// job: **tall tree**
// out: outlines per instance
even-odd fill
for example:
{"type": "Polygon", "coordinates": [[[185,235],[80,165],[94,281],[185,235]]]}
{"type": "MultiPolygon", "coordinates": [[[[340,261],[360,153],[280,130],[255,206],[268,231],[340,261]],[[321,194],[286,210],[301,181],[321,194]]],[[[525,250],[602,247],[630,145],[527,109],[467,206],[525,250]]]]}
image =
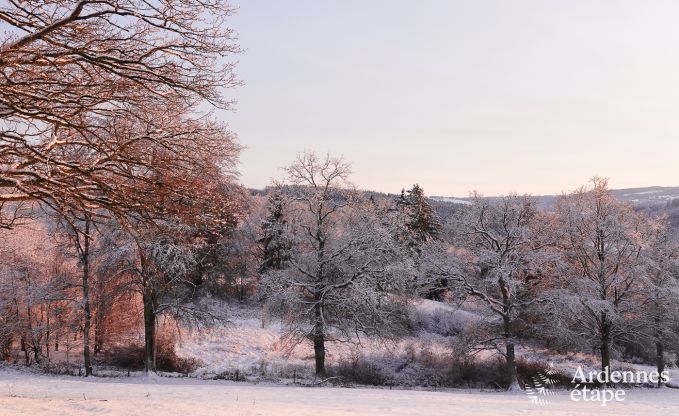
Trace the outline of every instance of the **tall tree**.
{"type": "Polygon", "coordinates": [[[287,239],[287,233],[288,221],[286,217],[286,199],[281,188],[275,188],[269,193],[267,208],[267,213],[260,226],[261,230],[258,240],[262,251],[262,259],[259,269],[259,273],[265,273],[270,270],[279,270],[285,268],[290,256],[290,243],[287,239]]]}
{"type": "MultiPolygon", "coordinates": [[[[162,209],[163,216],[150,224],[143,222],[125,225],[134,242],[132,246],[137,260],[133,265],[137,276],[132,285],[141,296],[143,304],[146,354],[145,371],[156,371],[156,327],[158,316],[172,312],[177,318],[188,317],[207,317],[194,302],[198,289],[202,286],[206,277],[211,275],[209,268],[212,261],[213,246],[218,244],[238,223],[244,211],[244,192],[232,182],[234,178],[222,176],[220,166],[205,167],[200,165],[188,175],[165,177],[161,180],[173,183],[172,189],[179,189],[177,193],[155,194],[151,196],[162,209]],[[194,198],[186,197],[193,194],[194,198]]],[[[227,159],[232,165],[237,160],[227,159]]]]}
{"type": "Polygon", "coordinates": [[[447,280],[431,276],[427,271],[428,265],[422,256],[429,256],[430,252],[436,252],[435,244],[439,238],[442,228],[441,223],[424,193],[423,189],[416,183],[410,190],[402,190],[400,196],[395,199],[395,208],[391,210],[385,216],[388,220],[388,224],[400,245],[402,245],[412,264],[411,270],[415,273],[412,278],[415,284],[419,286],[418,290],[430,299],[442,301],[447,289],[447,280]]]}
{"type": "Polygon", "coordinates": [[[417,184],[407,191],[402,190],[401,194],[396,200],[396,208],[404,217],[404,221],[406,229],[404,237],[411,248],[417,252],[421,251],[421,245],[437,238],[441,231],[442,226],[438,217],[433,209],[424,193],[424,190],[417,184]]]}
{"type": "Polygon", "coordinates": [[[71,211],[62,214],[56,219],[58,227],[58,237],[67,239],[69,245],[75,252],[80,273],[80,282],[74,286],[78,288],[80,293],[77,303],[82,310],[83,334],[83,357],[86,377],[92,374],[91,334],[92,322],[92,248],[95,229],[95,225],[89,213],[76,213],[71,211]]]}
{"type": "Polygon", "coordinates": [[[558,310],[565,312],[565,319],[579,331],[597,340],[597,348],[600,352],[602,372],[609,374],[611,362],[611,348],[616,339],[629,335],[630,328],[626,325],[625,316],[636,308],[634,300],[640,288],[641,278],[642,253],[650,232],[648,218],[634,210],[632,206],[618,201],[609,191],[607,180],[594,177],[591,187],[583,187],[558,199],[556,206],[556,212],[559,220],[560,246],[563,257],[562,284],[564,292],[559,295],[561,306],[558,310]]]}
{"type": "Polygon", "coordinates": [[[447,251],[444,256],[445,261],[438,264],[438,272],[458,286],[463,292],[486,307],[502,321],[497,333],[484,343],[501,352],[505,356],[510,390],[519,389],[516,361],[516,322],[521,311],[538,300],[533,289],[550,261],[545,249],[551,244],[547,232],[547,219],[536,210],[536,199],[529,196],[510,195],[502,198],[497,202],[476,195],[470,207],[459,214],[449,230],[456,251],[452,255],[447,251]]]}
{"type": "MultiPolygon", "coordinates": [[[[666,348],[670,345],[675,345],[679,340],[677,333],[677,324],[679,320],[679,306],[677,302],[679,295],[679,239],[676,233],[671,227],[667,218],[659,218],[651,224],[652,229],[643,253],[642,273],[640,277],[642,288],[635,302],[639,302],[632,319],[633,325],[641,329],[644,339],[650,339],[654,345],[657,371],[661,374],[666,368],[665,356],[666,348]]],[[[657,385],[662,386],[663,381],[659,380],[657,385]]]]}
{"type": "Polygon", "coordinates": [[[289,263],[284,269],[271,271],[262,277],[262,286],[270,311],[283,317],[288,340],[297,343],[307,339],[313,343],[316,374],[323,378],[326,374],[326,343],[332,341],[355,341],[361,337],[382,337],[394,334],[408,318],[398,301],[398,297],[390,296],[389,290],[397,287],[399,257],[397,248],[387,230],[381,226],[371,203],[358,195],[348,181],[351,166],[341,159],[328,156],[321,158],[312,153],[303,153],[286,169],[289,185],[286,189],[291,202],[290,228],[288,234],[291,244],[289,263]]]}

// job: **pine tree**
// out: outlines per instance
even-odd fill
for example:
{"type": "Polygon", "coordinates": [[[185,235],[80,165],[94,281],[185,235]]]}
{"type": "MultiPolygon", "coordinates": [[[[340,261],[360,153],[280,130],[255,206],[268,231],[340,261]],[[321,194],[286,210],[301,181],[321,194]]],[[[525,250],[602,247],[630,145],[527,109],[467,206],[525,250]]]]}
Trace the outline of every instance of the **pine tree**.
{"type": "Polygon", "coordinates": [[[422,188],[416,183],[409,191],[402,190],[402,191],[396,202],[397,210],[401,212],[405,217],[405,225],[410,235],[410,246],[419,252],[423,244],[438,238],[442,226],[438,217],[429,203],[422,188]]]}
{"type": "Polygon", "coordinates": [[[442,226],[439,219],[420,186],[416,183],[409,191],[402,190],[400,195],[396,200],[396,210],[398,214],[396,223],[397,229],[397,238],[412,255],[416,270],[420,270],[414,277],[425,291],[425,296],[430,299],[437,300],[442,300],[443,296],[447,290],[447,282],[444,278],[433,281],[428,281],[421,270],[421,258],[425,245],[438,240],[442,226]]]}
{"type": "Polygon", "coordinates": [[[261,225],[261,235],[258,242],[262,248],[262,261],[259,267],[259,273],[266,273],[267,271],[283,269],[289,259],[290,244],[285,235],[287,227],[287,221],[285,217],[285,199],[281,190],[276,189],[269,195],[268,208],[268,213],[261,225]]]}

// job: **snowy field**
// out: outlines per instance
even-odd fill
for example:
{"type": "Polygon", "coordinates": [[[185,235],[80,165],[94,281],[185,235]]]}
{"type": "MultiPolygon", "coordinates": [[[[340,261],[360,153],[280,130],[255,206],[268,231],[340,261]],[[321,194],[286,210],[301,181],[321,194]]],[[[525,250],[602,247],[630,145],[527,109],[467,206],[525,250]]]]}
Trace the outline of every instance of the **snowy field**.
{"type": "Polygon", "coordinates": [[[628,391],[626,402],[608,404],[605,408],[598,404],[572,403],[566,394],[550,397],[550,404],[539,406],[531,404],[524,393],[489,393],[474,391],[412,391],[377,389],[309,388],[184,379],[152,378],[122,378],[118,379],[94,378],[87,380],[70,377],[52,377],[20,373],[13,370],[0,370],[0,415],[65,415],[69,416],[88,415],[234,415],[293,415],[297,416],[314,415],[420,415],[425,416],[448,415],[589,415],[679,415],[679,391],[669,389],[628,391]]]}
{"type": "MultiPolygon", "coordinates": [[[[221,303],[220,310],[226,310],[230,321],[228,325],[184,331],[177,341],[176,350],[179,356],[197,360],[201,365],[191,376],[207,379],[223,374],[232,374],[236,372],[250,381],[293,381],[293,373],[298,378],[314,378],[314,353],[311,343],[301,343],[290,350],[282,340],[283,334],[280,322],[263,318],[261,309],[241,305],[221,303]]],[[[330,366],[342,361],[350,360],[358,354],[369,359],[374,363],[385,366],[384,371],[393,373],[393,369],[386,368],[400,365],[409,351],[427,352],[440,358],[450,353],[451,338],[432,332],[430,328],[463,327],[484,317],[443,303],[424,300],[415,303],[412,318],[419,329],[413,334],[403,337],[396,343],[374,343],[364,339],[361,346],[344,343],[327,343],[326,361],[330,366]],[[439,319],[434,321],[434,315],[439,319]]],[[[417,385],[416,376],[409,369],[401,374],[392,374],[393,385],[413,387],[417,385]]]]}

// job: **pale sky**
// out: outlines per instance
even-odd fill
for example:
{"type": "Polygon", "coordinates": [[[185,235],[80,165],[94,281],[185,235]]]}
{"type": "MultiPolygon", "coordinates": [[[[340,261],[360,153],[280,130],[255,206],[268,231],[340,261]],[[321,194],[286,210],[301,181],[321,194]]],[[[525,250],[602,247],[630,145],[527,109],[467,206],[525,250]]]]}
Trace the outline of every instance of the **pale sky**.
{"type": "Polygon", "coordinates": [[[513,191],[547,195],[574,188],[596,175],[610,178],[614,188],[679,184],[679,1],[575,1],[479,1],[398,1],[356,0],[314,1],[240,0],[240,12],[230,22],[247,52],[238,57],[237,72],[246,85],[228,94],[238,100],[236,113],[220,113],[247,148],[241,156],[241,180],[246,186],[260,188],[281,177],[280,167],[289,164],[297,152],[307,149],[341,155],[353,163],[353,181],[361,188],[394,193],[417,182],[431,195],[462,196],[475,189],[489,196],[513,191]]]}

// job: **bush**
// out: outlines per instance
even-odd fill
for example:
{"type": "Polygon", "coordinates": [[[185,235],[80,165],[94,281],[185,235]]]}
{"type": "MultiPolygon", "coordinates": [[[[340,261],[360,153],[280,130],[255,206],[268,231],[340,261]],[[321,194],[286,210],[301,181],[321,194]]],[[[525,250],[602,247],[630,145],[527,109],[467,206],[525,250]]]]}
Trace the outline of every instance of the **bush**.
{"type": "Polygon", "coordinates": [[[239,381],[245,381],[246,379],[243,373],[238,369],[234,370],[224,371],[213,376],[212,380],[218,380],[239,381]]]}
{"type": "Polygon", "coordinates": [[[455,359],[448,367],[448,371],[446,375],[445,383],[447,387],[487,388],[494,389],[505,388],[510,384],[505,371],[506,366],[503,359],[481,360],[476,360],[472,358],[463,357],[455,359]]]}
{"type": "Polygon", "coordinates": [[[343,382],[377,386],[386,384],[386,379],[379,366],[374,363],[369,361],[362,355],[356,355],[347,361],[342,361],[329,369],[328,373],[330,377],[340,377],[343,382]]]}
{"type": "MultiPolygon", "coordinates": [[[[505,361],[503,357],[481,360],[471,355],[455,355],[437,353],[428,348],[418,349],[411,345],[406,347],[406,356],[398,358],[354,356],[349,360],[340,362],[330,370],[329,375],[342,378],[343,382],[367,385],[384,385],[389,386],[451,388],[474,388],[500,390],[509,387],[505,361]]],[[[516,362],[519,381],[525,385],[540,373],[557,380],[557,386],[570,387],[571,376],[553,370],[548,364],[520,359],[516,362]]]]}
{"type": "Polygon", "coordinates": [[[540,374],[544,376],[549,376],[550,379],[555,381],[557,386],[566,388],[570,388],[572,379],[572,377],[565,373],[558,371],[556,371],[546,363],[542,362],[531,362],[524,359],[519,359],[517,362],[517,370],[520,383],[524,384],[528,383],[540,374]]]}
{"type": "Polygon", "coordinates": [[[143,345],[137,344],[111,346],[104,349],[97,358],[98,363],[131,370],[140,370],[144,368],[144,364],[145,350],[143,345]]]}
{"type": "MultiPolygon", "coordinates": [[[[140,370],[144,368],[145,354],[145,348],[143,344],[134,343],[129,345],[109,347],[102,352],[101,359],[101,363],[131,370],[140,370]]],[[[173,372],[187,374],[193,372],[198,368],[200,363],[194,359],[181,358],[177,355],[173,344],[169,342],[159,342],[157,346],[156,355],[156,367],[157,371],[173,372]]]]}
{"type": "Polygon", "coordinates": [[[47,374],[58,375],[80,376],[84,374],[84,368],[80,365],[72,363],[58,362],[44,362],[39,366],[42,371],[47,374]]]}
{"type": "Polygon", "coordinates": [[[455,312],[446,309],[440,308],[430,313],[414,312],[411,317],[411,324],[413,327],[421,329],[431,333],[437,334],[446,337],[450,337],[460,334],[464,328],[464,323],[456,319],[455,312]]]}

